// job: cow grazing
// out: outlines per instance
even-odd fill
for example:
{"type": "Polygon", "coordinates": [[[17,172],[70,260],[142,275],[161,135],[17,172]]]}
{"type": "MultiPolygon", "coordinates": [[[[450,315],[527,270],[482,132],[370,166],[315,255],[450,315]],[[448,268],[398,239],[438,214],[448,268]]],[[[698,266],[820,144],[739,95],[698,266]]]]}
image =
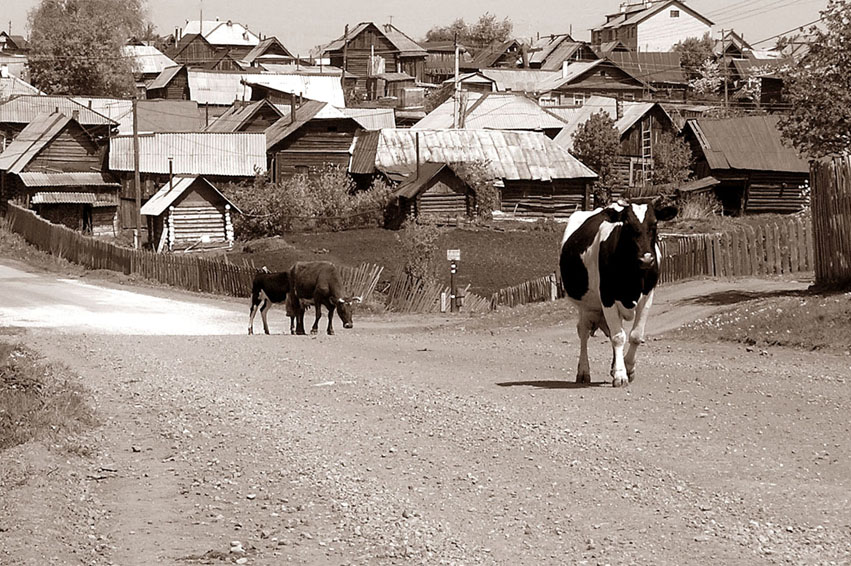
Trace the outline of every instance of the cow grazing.
{"type": "Polygon", "coordinates": [[[290,318],[291,333],[294,332],[295,315],[292,304],[287,299],[291,292],[290,277],[289,272],[270,273],[265,266],[255,276],[252,283],[252,291],[248,334],[253,335],[253,321],[258,309],[260,310],[265,333],[270,335],[267,319],[267,313],[273,304],[278,304],[286,302],[287,314],[290,318]]]}
{"type": "Polygon", "coordinates": [[[296,334],[305,334],[303,318],[306,302],[313,302],[316,309],[316,316],[311,332],[316,335],[323,305],[328,311],[328,322],[327,333],[333,336],[333,314],[336,309],[345,329],[353,327],[351,305],[356,302],[360,302],[360,297],[347,297],[344,288],[339,272],[335,265],[326,261],[296,263],[290,270],[290,281],[293,292],[292,302],[297,319],[296,334]]]}
{"type": "Polygon", "coordinates": [[[576,382],[590,383],[590,371],[587,352],[588,337],[600,327],[611,340],[613,355],[611,372],[614,387],[625,386],[634,379],[636,350],[644,340],[645,325],[653,299],[654,289],[659,277],[661,255],[657,238],[657,221],[672,219],[677,213],[676,207],[664,205],[659,198],[648,204],[636,204],[623,201],[591,211],[578,211],[571,215],[561,243],[560,270],[565,291],[579,309],[578,333],[580,340],[580,354],[576,382]],[[629,344],[624,354],[627,338],[623,322],[634,320],[628,339],[629,344]]]}

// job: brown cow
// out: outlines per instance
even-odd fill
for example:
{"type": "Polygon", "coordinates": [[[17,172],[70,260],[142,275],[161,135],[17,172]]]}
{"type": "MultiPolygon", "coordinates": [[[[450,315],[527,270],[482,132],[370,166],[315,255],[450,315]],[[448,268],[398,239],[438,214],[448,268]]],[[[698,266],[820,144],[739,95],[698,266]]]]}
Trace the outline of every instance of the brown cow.
{"type": "Polygon", "coordinates": [[[292,297],[290,302],[297,319],[296,334],[305,335],[303,318],[306,302],[312,301],[316,309],[316,316],[310,333],[316,335],[323,305],[328,311],[328,322],[327,333],[333,336],[333,314],[336,309],[345,329],[353,327],[351,305],[356,302],[360,302],[362,298],[347,296],[337,267],[330,262],[323,261],[315,262],[297,262],[291,269],[289,275],[292,291],[292,297]]]}

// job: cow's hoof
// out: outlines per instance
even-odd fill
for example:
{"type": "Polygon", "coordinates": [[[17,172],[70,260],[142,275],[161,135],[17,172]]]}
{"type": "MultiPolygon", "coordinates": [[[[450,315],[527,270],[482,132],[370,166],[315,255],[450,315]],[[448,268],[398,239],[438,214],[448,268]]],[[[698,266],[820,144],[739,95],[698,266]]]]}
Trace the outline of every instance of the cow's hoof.
{"type": "Polygon", "coordinates": [[[266,331],[264,331],[266,335],[270,335],[270,333],[267,329],[266,331]]]}
{"type": "Polygon", "coordinates": [[[618,376],[613,378],[613,387],[624,387],[628,385],[629,381],[629,379],[625,376],[618,376]]]}
{"type": "Polygon", "coordinates": [[[327,333],[329,335],[335,335],[335,332],[332,330],[328,330],[327,333]]]}
{"type": "Polygon", "coordinates": [[[591,383],[591,378],[590,373],[577,373],[576,382],[577,383],[591,383]]]}
{"type": "Polygon", "coordinates": [[[315,329],[312,329],[310,332],[311,335],[317,335],[318,333],[319,332],[315,329]]]}
{"type": "Polygon", "coordinates": [[[251,329],[248,330],[248,335],[253,335],[253,330],[251,329]]]}
{"type": "Polygon", "coordinates": [[[628,371],[628,382],[633,382],[635,378],[635,370],[631,370],[633,371],[628,371]]]}

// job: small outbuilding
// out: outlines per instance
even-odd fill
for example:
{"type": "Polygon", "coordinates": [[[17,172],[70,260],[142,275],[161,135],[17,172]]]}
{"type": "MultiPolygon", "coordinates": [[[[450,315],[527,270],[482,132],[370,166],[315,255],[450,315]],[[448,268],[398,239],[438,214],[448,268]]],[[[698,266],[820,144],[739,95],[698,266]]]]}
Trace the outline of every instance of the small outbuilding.
{"type": "Polygon", "coordinates": [[[475,210],[475,192],[465,181],[458,176],[451,165],[446,163],[424,163],[419,166],[415,172],[401,182],[393,194],[398,204],[398,224],[408,216],[430,215],[441,218],[471,217],[475,210]]]}
{"type": "Polygon", "coordinates": [[[158,252],[166,250],[170,251],[232,247],[234,239],[232,213],[242,212],[211,183],[202,176],[180,176],[163,186],[141,207],[141,214],[147,217],[149,232],[158,252]]]}

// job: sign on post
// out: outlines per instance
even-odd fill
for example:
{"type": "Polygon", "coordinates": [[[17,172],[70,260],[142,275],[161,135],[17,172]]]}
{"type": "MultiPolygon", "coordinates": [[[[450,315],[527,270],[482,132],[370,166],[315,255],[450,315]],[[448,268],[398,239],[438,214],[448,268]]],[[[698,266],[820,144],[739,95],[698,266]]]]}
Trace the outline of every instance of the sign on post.
{"type": "Polygon", "coordinates": [[[447,260],[450,261],[460,261],[461,257],[461,250],[459,249],[448,249],[447,252],[447,260]]]}

